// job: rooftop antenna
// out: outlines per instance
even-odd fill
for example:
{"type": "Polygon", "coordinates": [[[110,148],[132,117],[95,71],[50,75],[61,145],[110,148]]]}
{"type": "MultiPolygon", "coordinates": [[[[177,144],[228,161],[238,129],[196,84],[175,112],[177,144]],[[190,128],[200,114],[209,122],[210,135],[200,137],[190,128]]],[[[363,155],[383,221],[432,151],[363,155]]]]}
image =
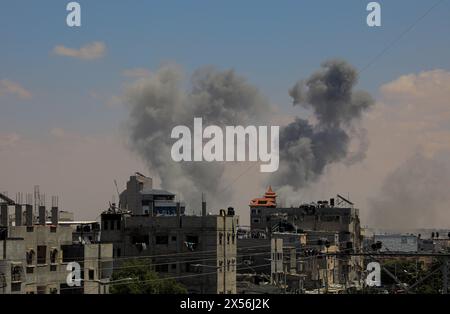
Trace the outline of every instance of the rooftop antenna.
{"type": "MultiPolygon", "coordinates": [[[[117,183],[117,182],[114,178],[115,189],[116,187],[116,192],[118,196],[118,206],[120,209],[120,195],[117,183]]],[[[113,201],[114,203],[114,200],[113,201]]]]}

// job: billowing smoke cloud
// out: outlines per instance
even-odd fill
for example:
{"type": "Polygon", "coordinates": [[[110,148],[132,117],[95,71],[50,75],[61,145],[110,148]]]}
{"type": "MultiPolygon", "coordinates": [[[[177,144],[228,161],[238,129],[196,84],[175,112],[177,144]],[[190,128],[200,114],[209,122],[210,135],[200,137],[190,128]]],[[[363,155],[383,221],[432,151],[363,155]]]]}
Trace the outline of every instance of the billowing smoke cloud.
{"type": "Polygon", "coordinates": [[[298,118],[280,131],[280,168],[271,179],[273,183],[279,187],[288,187],[292,190],[297,190],[316,180],[323,172],[327,165],[337,162],[345,162],[350,163],[358,161],[364,158],[368,144],[365,130],[358,125],[358,121],[364,111],[371,107],[374,101],[368,93],[354,90],[358,76],[356,70],[350,65],[344,61],[338,60],[331,60],[322,64],[322,69],[312,75],[308,79],[297,82],[289,91],[294,104],[312,110],[316,120],[314,124],[306,120],[298,118]],[[352,138],[359,140],[356,151],[349,150],[352,138]]]}
{"type": "MultiPolygon", "coordinates": [[[[206,193],[209,201],[224,203],[230,196],[223,188],[223,175],[226,167],[224,163],[192,162],[175,163],[170,159],[170,151],[174,140],[170,138],[172,128],[178,125],[185,125],[192,128],[194,117],[202,117],[205,125],[269,125],[272,112],[267,100],[260,94],[258,90],[232,71],[219,71],[210,67],[202,68],[192,75],[188,90],[182,88],[184,82],[182,72],[176,66],[165,66],[148,78],[139,79],[127,91],[127,102],[130,107],[130,118],[128,124],[132,148],[142,157],[151,171],[151,175],[160,177],[162,187],[177,193],[191,206],[197,206],[201,193],[206,193]]],[[[269,177],[269,182],[278,187],[288,187],[292,191],[296,191],[319,177],[323,172],[326,165],[336,162],[353,162],[363,159],[367,145],[364,130],[358,126],[358,119],[374,102],[366,92],[354,91],[354,87],[357,82],[357,71],[344,61],[328,61],[323,64],[321,70],[315,73],[308,79],[298,83],[289,91],[295,104],[312,110],[317,121],[313,123],[299,118],[290,124],[281,128],[280,135],[280,169],[269,177]],[[351,151],[350,144],[355,137],[360,139],[356,151],[351,151]]]]}
{"type": "Polygon", "coordinates": [[[140,79],[129,88],[127,94],[127,102],[130,107],[130,118],[128,124],[132,148],[142,157],[152,171],[152,175],[159,175],[162,187],[177,193],[187,204],[189,209],[198,205],[201,193],[206,193],[208,201],[212,202],[226,200],[229,196],[221,184],[225,167],[223,163],[193,162],[185,162],[177,163],[172,161],[170,152],[174,139],[170,138],[171,130],[178,125],[185,125],[193,129],[193,117],[202,117],[204,126],[213,124],[220,126],[257,124],[270,111],[267,100],[261,96],[258,90],[232,71],[219,71],[211,67],[202,68],[194,73],[191,79],[191,86],[187,91],[182,88],[183,78],[182,71],[175,66],[169,65],[163,67],[156,73],[149,78],[140,79]]]}
{"type": "Polygon", "coordinates": [[[370,213],[369,221],[373,226],[391,229],[402,229],[448,227],[450,220],[448,213],[448,205],[450,202],[450,195],[448,190],[450,185],[450,166],[448,153],[432,157],[427,157],[420,153],[418,153],[403,163],[385,178],[379,195],[375,198],[369,201],[370,213]]]}

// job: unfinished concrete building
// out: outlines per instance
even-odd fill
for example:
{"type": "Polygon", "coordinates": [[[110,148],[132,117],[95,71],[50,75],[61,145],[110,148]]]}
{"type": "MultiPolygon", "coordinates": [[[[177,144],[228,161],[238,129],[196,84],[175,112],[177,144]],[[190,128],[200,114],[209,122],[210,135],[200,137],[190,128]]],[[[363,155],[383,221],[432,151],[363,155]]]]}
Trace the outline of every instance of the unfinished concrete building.
{"type": "Polygon", "coordinates": [[[47,223],[46,207],[42,203],[38,209],[39,215],[36,222],[30,197],[25,205],[15,202],[1,194],[0,197],[0,294],[52,294],[75,293],[108,293],[108,283],[111,270],[112,246],[100,243],[85,245],[73,242],[73,228],[69,225],[63,225],[59,223],[58,206],[51,206],[51,222],[47,223]],[[80,266],[80,286],[68,286],[67,277],[73,269],[67,269],[70,262],[77,262],[80,266]],[[14,223],[10,220],[9,210],[12,206],[15,210],[14,223]],[[25,220],[23,220],[23,208],[25,208],[25,220]]]}

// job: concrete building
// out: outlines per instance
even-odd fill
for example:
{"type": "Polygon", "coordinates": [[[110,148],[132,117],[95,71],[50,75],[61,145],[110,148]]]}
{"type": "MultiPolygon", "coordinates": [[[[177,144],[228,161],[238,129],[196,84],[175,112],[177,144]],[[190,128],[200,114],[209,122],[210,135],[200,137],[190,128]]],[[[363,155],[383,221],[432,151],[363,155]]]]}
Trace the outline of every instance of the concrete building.
{"type": "MultiPolygon", "coordinates": [[[[164,190],[153,188],[153,182],[152,178],[147,177],[137,172],[133,177],[132,175],[127,183],[126,188],[120,195],[119,208],[126,211],[130,211],[134,215],[148,215],[152,216],[165,215],[176,215],[176,207],[175,194],[164,190]]],[[[185,206],[181,202],[181,214],[183,214],[185,210],[185,206]]]]}
{"type": "Polygon", "coordinates": [[[160,276],[179,277],[178,281],[184,285],[190,293],[236,293],[236,232],[238,219],[231,210],[227,212],[223,210],[220,215],[194,216],[186,216],[182,215],[150,217],[104,212],[101,216],[103,229],[101,235],[101,243],[112,243],[114,247],[115,267],[120,267],[121,258],[126,261],[126,257],[145,257],[153,263],[154,269],[160,276]]]}
{"type": "Polygon", "coordinates": [[[392,252],[409,253],[413,253],[418,252],[419,248],[418,243],[418,238],[416,235],[406,234],[375,234],[373,237],[373,243],[381,242],[382,246],[379,252],[392,252]]]}
{"type": "Polygon", "coordinates": [[[155,272],[161,276],[173,277],[187,288],[190,293],[236,293],[236,284],[237,256],[236,251],[238,218],[235,214],[233,207],[227,210],[220,210],[220,215],[208,215],[206,209],[206,202],[202,202],[202,216],[185,215],[183,206],[175,200],[175,195],[169,192],[156,193],[151,184],[152,179],[137,175],[131,177],[126,190],[121,193],[121,202],[118,208],[112,207],[101,214],[101,243],[113,243],[113,253],[115,258],[114,267],[120,267],[122,261],[130,257],[145,257],[153,263],[155,272]],[[163,194],[167,198],[163,200],[158,199],[163,194]]]}
{"type": "MultiPolygon", "coordinates": [[[[307,241],[306,247],[311,246],[317,246],[319,238],[329,237],[328,242],[332,244],[327,248],[329,252],[361,252],[362,246],[362,235],[359,217],[359,210],[355,208],[353,203],[339,195],[334,199],[308,204],[303,204],[297,207],[278,207],[276,199],[276,193],[269,187],[263,198],[253,199],[250,203],[250,239],[239,240],[238,249],[243,252],[247,252],[249,247],[267,241],[261,238],[271,238],[276,234],[290,234],[297,238],[299,234],[305,234],[307,241]]],[[[337,284],[348,287],[353,285],[357,286],[361,281],[363,262],[362,257],[350,256],[343,254],[335,264],[335,258],[327,258],[326,264],[333,265],[328,267],[319,265],[319,271],[311,271],[317,269],[317,265],[306,265],[306,271],[297,270],[305,276],[305,285],[309,282],[314,284],[320,280],[323,284],[326,273],[328,285],[337,284]]],[[[262,260],[256,261],[257,257],[249,258],[250,254],[243,254],[253,261],[253,267],[262,262],[262,260]]],[[[302,249],[300,244],[295,245],[290,248],[302,249]]],[[[327,249],[317,248],[319,253],[327,249]]],[[[310,258],[316,262],[319,258],[310,258]]]]}
{"type": "Polygon", "coordinates": [[[46,209],[44,205],[39,206],[39,212],[38,223],[35,223],[33,206],[29,204],[23,205],[15,203],[0,197],[3,201],[0,204],[1,211],[0,222],[0,294],[45,294],[80,293],[108,293],[108,288],[106,284],[111,272],[112,245],[96,244],[85,245],[73,242],[72,226],[59,224],[58,217],[58,208],[54,205],[51,210],[52,214],[50,225],[46,221],[46,209]],[[67,277],[73,269],[67,270],[70,262],[77,262],[80,266],[80,287],[68,287],[67,282],[67,277]],[[13,205],[15,209],[14,225],[9,222],[9,209],[13,205]],[[24,206],[26,221],[22,220],[22,210],[24,206]]]}

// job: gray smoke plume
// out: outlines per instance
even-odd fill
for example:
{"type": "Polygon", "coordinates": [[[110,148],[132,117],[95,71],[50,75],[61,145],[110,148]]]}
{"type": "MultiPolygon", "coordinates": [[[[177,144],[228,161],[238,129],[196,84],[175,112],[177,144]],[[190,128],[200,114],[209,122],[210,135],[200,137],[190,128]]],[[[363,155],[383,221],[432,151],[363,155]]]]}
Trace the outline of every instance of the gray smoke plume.
{"type": "Polygon", "coordinates": [[[261,96],[258,90],[232,71],[219,71],[211,67],[202,68],[194,73],[190,81],[191,85],[187,91],[182,88],[183,79],[181,70],[175,66],[169,65],[163,67],[150,78],[141,79],[134,83],[127,91],[126,101],[130,108],[130,118],[128,122],[131,148],[139,154],[154,173],[160,176],[162,187],[178,194],[182,199],[186,201],[189,208],[198,205],[201,193],[205,193],[209,201],[213,202],[226,200],[229,196],[227,191],[221,191],[222,176],[224,172],[224,164],[220,163],[196,162],[183,162],[179,163],[172,161],[170,151],[175,140],[170,138],[171,130],[178,125],[185,125],[193,129],[193,123],[194,117],[202,117],[204,126],[213,124],[218,126],[255,124],[263,119],[264,115],[270,111],[267,100],[261,96]]]}
{"type": "MultiPolygon", "coordinates": [[[[178,125],[186,125],[192,129],[193,117],[202,117],[205,125],[267,125],[270,119],[271,109],[267,101],[258,90],[232,71],[219,71],[211,67],[203,68],[192,74],[188,90],[182,88],[184,82],[182,72],[176,66],[165,66],[151,77],[138,80],[127,90],[126,99],[130,109],[130,117],[128,124],[131,148],[142,157],[154,175],[160,176],[162,187],[178,194],[187,202],[189,207],[199,203],[200,193],[206,193],[209,200],[222,203],[230,198],[228,192],[222,190],[222,181],[225,167],[224,163],[192,162],[175,163],[170,159],[170,151],[174,140],[170,138],[171,130],[178,125]]],[[[270,183],[279,186],[287,186],[296,190],[315,180],[323,173],[325,166],[334,162],[354,162],[363,159],[367,143],[364,139],[365,133],[357,123],[363,112],[373,104],[372,98],[366,92],[354,91],[354,87],[357,82],[357,73],[350,65],[343,61],[328,61],[323,64],[321,69],[306,80],[298,82],[290,91],[295,104],[312,110],[317,121],[313,124],[300,118],[280,129],[280,169],[270,177],[270,183]],[[360,137],[360,144],[356,153],[349,150],[351,139],[360,137]]]]}
{"type": "Polygon", "coordinates": [[[308,79],[297,82],[289,91],[295,105],[299,105],[312,111],[317,122],[313,124],[306,120],[298,118],[280,131],[280,167],[270,180],[278,187],[289,186],[295,191],[316,180],[323,172],[326,166],[332,163],[344,161],[348,163],[356,162],[364,158],[368,143],[366,133],[357,123],[363,112],[373,105],[374,101],[368,93],[354,90],[358,76],[356,70],[350,65],[344,61],[338,60],[333,60],[322,63],[322,69],[312,75],[308,79]],[[352,138],[360,139],[357,152],[350,152],[349,147],[352,138]]]}
{"type": "Polygon", "coordinates": [[[397,229],[406,228],[410,229],[419,228],[429,228],[448,227],[450,220],[448,213],[448,204],[450,204],[450,195],[448,191],[450,184],[450,166],[448,153],[443,156],[425,157],[422,153],[417,153],[402,164],[385,178],[380,192],[377,197],[369,200],[369,218],[370,224],[376,227],[381,227],[389,229],[397,229]]]}

